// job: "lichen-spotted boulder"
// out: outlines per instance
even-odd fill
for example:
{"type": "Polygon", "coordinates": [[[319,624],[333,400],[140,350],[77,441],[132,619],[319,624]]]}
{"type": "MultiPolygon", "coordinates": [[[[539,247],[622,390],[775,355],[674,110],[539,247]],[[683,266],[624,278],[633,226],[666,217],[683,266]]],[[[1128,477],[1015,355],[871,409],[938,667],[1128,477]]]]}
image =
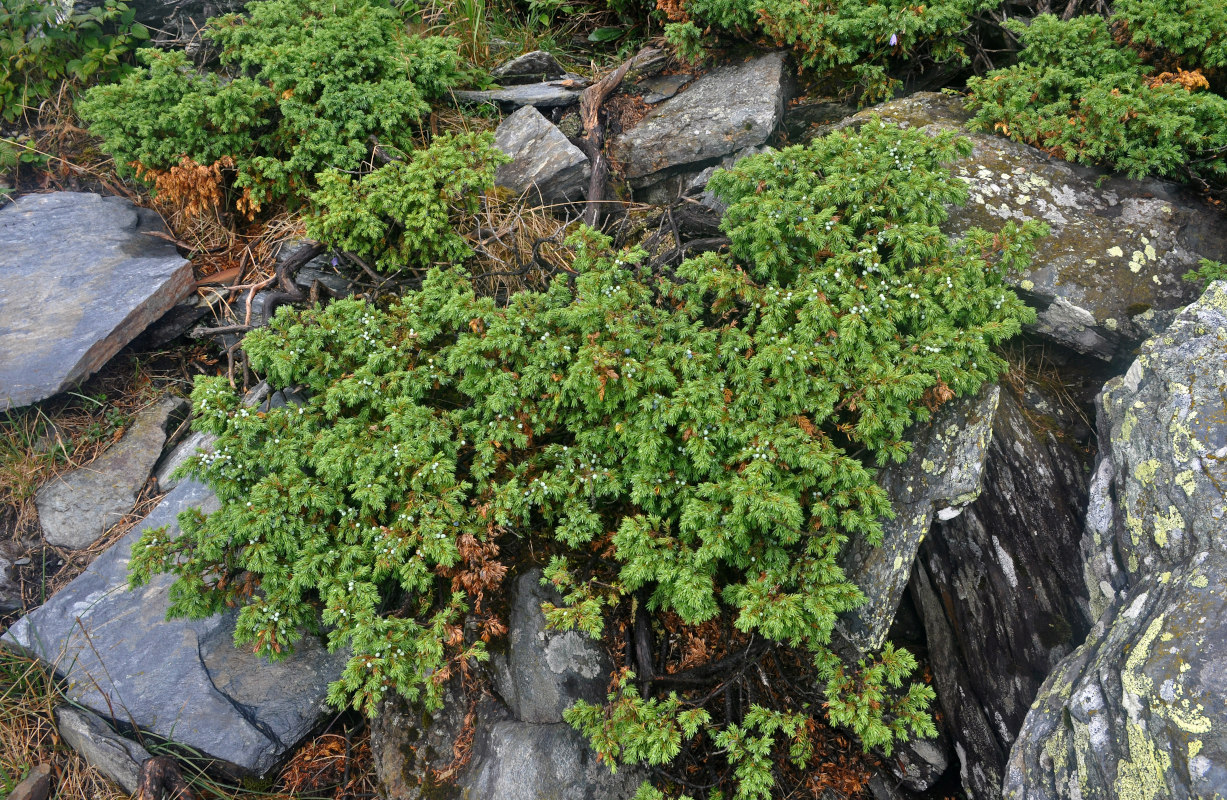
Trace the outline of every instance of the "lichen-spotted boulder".
{"type": "Polygon", "coordinates": [[[857,125],[875,114],[900,125],[937,130],[959,130],[973,141],[974,153],[950,166],[969,186],[969,203],[953,209],[943,231],[957,236],[973,225],[995,231],[1006,221],[1042,220],[1049,225],[1052,234],[1040,242],[1030,271],[1011,279],[1022,296],[1040,312],[1033,330],[1077,351],[1109,360],[1163,327],[1172,311],[1195,299],[1196,287],[1181,278],[1203,258],[1227,259],[1227,220],[1175,186],[1157,181],[1140,182],[1111,176],[1051,157],[1034,148],[985,132],[968,132],[964,126],[970,117],[960,99],[936,93],[920,93],[864,111],[835,126],[857,125]]]}
{"type": "Polygon", "coordinates": [[[1012,750],[1003,795],[1021,800],[1116,798],[1142,800],[1227,797],[1227,389],[1227,282],[1217,282],[1178,316],[1166,332],[1147,341],[1125,376],[1109,381],[1100,397],[1098,424],[1103,451],[1090,493],[1087,528],[1083,540],[1085,576],[1098,617],[1085,642],[1061,662],[1044,683],[1012,750]]]}

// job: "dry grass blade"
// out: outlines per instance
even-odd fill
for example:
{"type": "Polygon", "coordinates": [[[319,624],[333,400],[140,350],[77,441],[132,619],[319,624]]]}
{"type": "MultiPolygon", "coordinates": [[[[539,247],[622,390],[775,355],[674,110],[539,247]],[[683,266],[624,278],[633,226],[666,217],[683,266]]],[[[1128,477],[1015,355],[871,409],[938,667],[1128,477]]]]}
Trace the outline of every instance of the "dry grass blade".
{"type": "Polygon", "coordinates": [[[570,271],[571,255],[564,243],[574,221],[555,217],[551,207],[532,204],[527,197],[509,197],[503,192],[491,192],[485,196],[475,229],[467,235],[475,254],[472,270],[479,292],[501,298],[524,289],[544,289],[553,275],[570,271]]]}

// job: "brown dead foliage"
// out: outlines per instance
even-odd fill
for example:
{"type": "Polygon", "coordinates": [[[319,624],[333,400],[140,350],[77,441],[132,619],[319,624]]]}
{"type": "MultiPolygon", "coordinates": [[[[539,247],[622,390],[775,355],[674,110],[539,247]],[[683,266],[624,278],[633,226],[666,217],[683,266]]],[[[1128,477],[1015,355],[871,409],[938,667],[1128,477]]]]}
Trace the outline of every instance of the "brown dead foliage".
{"type": "Polygon", "coordinates": [[[1199,69],[1188,71],[1178,68],[1173,72],[1164,72],[1145,78],[1147,87],[1154,88],[1162,85],[1171,84],[1179,85],[1189,92],[1197,90],[1209,90],[1209,82],[1199,69]]]}
{"type": "Polygon", "coordinates": [[[657,0],[656,5],[657,10],[662,12],[669,22],[684,22],[690,19],[689,15],[683,8],[684,0],[657,0]]]}
{"type": "Polygon", "coordinates": [[[367,796],[372,788],[372,758],[369,729],[365,727],[355,736],[332,732],[322,734],[302,746],[282,770],[275,785],[280,792],[292,797],[309,791],[317,797],[321,790],[330,790],[330,796],[337,799],[367,796]]]}

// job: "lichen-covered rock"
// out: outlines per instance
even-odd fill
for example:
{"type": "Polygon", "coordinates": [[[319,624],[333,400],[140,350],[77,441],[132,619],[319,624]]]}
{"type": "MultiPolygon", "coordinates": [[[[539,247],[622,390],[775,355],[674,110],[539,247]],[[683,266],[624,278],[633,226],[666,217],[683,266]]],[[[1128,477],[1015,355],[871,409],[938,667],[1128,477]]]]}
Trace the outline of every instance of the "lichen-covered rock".
{"type": "Polygon", "coordinates": [[[602,703],[612,666],[598,642],[576,632],[547,631],[540,603],[561,601],[554,589],[540,586],[541,570],[535,569],[519,576],[513,586],[507,651],[491,656],[494,680],[501,701],[486,694],[475,700],[471,711],[455,679],[448,689],[443,708],[437,714],[425,714],[394,698],[383,703],[372,727],[372,749],[381,788],[387,800],[416,800],[420,797],[519,800],[554,798],[561,800],[628,800],[644,778],[640,770],[626,767],[613,774],[606,763],[601,763],[584,738],[562,720],[562,712],[579,699],[602,703]],[[471,756],[463,763],[455,761],[456,741],[468,737],[473,741],[471,756]]]}
{"type": "Polygon", "coordinates": [[[913,600],[923,619],[929,658],[940,708],[959,759],[963,788],[970,798],[998,797],[1009,749],[1044,678],[1084,637],[1090,625],[1079,557],[1086,489],[1084,461],[1073,447],[1039,424],[1052,425],[1006,390],[1002,395],[993,424],[980,497],[954,519],[937,522],[922,545],[911,585],[913,600]]]}
{"type": "Polygon", "coordinates": [[[1147,341],[1126,375],[1107,383],[1101,396],[1098,422],[1103,460],[1096,474],[1084,543],[1087,584],[1103,611],[1083,644],[1061,662],[1045,682],[1011,752],[1003,795],[1021,800],[1117,798],[1144,800],[1222,797],[1227,791],[1227,540],[1227,282],[1217,282],[1178,316],[1166,333],[1147,341]]]}
{"type": "Polygon", "coordinates": [[[883,523],[883,543],[875,548],[862,538],[853,539],[839,557],[848,579],[860,587],[868,600],[863,606],[841,616],[836,628],[855,650],[865,654],[882,647],[897,609],[921,543],[936,516],[940,519],[951,519],[980,494],[981,477],[1000,394],[999,386],[987,385],[976,396],[957,399],[944,405],[929,423],[917,425],[908,437],[914,448],[905,462],[882,469],[878,480],[888,493],[896,517],[883,523]]]}
{"type": "Polygon", "coordinates": [[[491,659],[498,691],[515,718],[523,722],[546,724],[562,722],[562,712],[578,699],[593,703],[604,703],[612,664],[598,643],[580,632],[547,630],[541,604],[545,602],[561,604],[563,600],[553,588],[540,585],[542,571],[533,569],[517,578],[513,588],[510,617],[509,647],[506,654],[494,654],[491,659]]]}
{"type": "Polygon", "coordinates": [[[497,167],[495,182],[497,186],[504,187],[518,194],[533,189],[543,203],[574,202],[581,200],[585,194],[591,170],[587,156],[535,108],[530,106],[519,109],[510,115],[499,125],[495,134],[495,146],[501,151],[511,157],[512,161],[497,167]]]}
{"type": "Polygon", "coordinates": [[[622,165],[625,176],[636,189],[659,182],[667,172],[682,169],[698,170],[732,153],[764,144],[775,131],[783,116],[788,80],[785,53],[775,52],[742,63],[719,67],[696,80],[685,90],[658,105],[634,127],[610,141],[610,152],[613,159],[622,165]]]}
{"type": "Polygon", "coordinates": [[[1038,150],[989,133],[969,133],[964,126],[969,117],[960,99],[936,93],[920,93],[858,113],[838,126],[855,125],[876,114],[891,122],[933,130],[954,129],[968,135],[976,148],[970,156],[952,165],[953,172],[968,184],[971,199],[964,207],[954,208],[943,230],[955,236],[973,225],[994,230],[1007,220],[1041,219],[1051,227],[1051,235],[1040,242],[1031,271],[1011,279],[1024,297],[1040,311],[1035,331],[1083,353],[1111,360],[1124,342],[1137,343],[1153,332],[1149,318],[1191,302],[1197,291],[1181,277],[1204,257],[1221,260],[1227,257],[1227,221],[1173,185],[1153,181],[1141,182],[1110,176],[1050,157],[1038,150]]]}

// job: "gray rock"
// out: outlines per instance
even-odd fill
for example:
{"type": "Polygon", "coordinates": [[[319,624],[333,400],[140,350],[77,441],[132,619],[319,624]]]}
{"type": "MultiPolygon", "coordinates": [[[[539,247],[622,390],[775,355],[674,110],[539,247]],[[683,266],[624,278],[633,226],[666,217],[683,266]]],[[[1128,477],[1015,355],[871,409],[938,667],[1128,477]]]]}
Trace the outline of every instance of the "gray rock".
{"type": "Polygon", "coordinates": [[[550,107],[567,106],[578,102],[581,90],[564,86],[557,82],[528,84],[493,90],[457,90],[452,93],[458,102],[466,104],[494,103],[503,108],[515,109],[527,106],[542,108],[550,107]]]}
{"type": "Polygon", "coordinates": [[[497,83],[507,86],[519,84],[550,81],[563,77],[567,73],[550,52],[536,50],[519,56],[508,61],[492,70],[491,74],[497,83]]]}
{"type": "Polygon", "coordinates": [[[4,614],[21,609],[24,605],[20,585],[17,577],[14,563],[8,559],[0,556],[0,614],[4,614]]]}
{"type": "Polygon", "coordinates": [[[523,107],[507,117],[499,126],[495,135],[495,146],[514,159],[509,163],[500,165],[496,172],[496,185],[506,188],[517,194],[532,190],[538,194],[543,204],[581,200],[586,191],[588,179],[591,171],[587,156],[565,136],[534,107],[523,107]]]}
{"type": "Polygon", "coordinates": [[[516,578],[512,593],[508,654],[494,654],[491,659],[499,693],[517,720],[530,723],[545,724],[561,722],[563,711],[579,699],[594,703],[604,703],[612,664],[598,642],[579,632],[547,630],[541,603],[562,604],[561,596],[552,588],[540,586],[541,570],[534,569],[516,578]]]}
{"type": "Polygon", "coordinates": [[[121,787],[127,794],[135,794],[139,780],[141,765],[152,756],[140,744],[116,733],[98,715],[67,705],[55,707],[54,714],[58,731],[66,743],[84,758],[87,762],[121,787]]]}
{"type": "Polygon", "coordinates": [[[1108,382],[1099,398],[1098,421],[1103,458],[1093,483],[1084,542],[1086,585],[1102,612],[1082,645],[1064,659],[1045,681],[1011,751],[1004,787],[1004,797],[1043,800],[1050,798],[1203,798],[1227,794],[1227,548],[1227,374],[1227,282],[1217,282],[1178,316],[1167,332],[1146,342],[1126,375],[1108,382]]]}
{"type": "Polygon", "coordinates": [[[42,763],[33,767],[23,780],[16,785],[8,796],[8,800],[48,800],[51,793],[51,778],[52,768],[50,764],[42,763]]]}
{"type": "Polygon", "coordinates": [[[963,788],[969,797],[998,797],[1009,749],[1044,678],[1084,638],[1090,623],[1078,557],[1087,481],[1081,458],[1050,431],[1037,431],[1012,392],[1003,393],[995,416],[980,496],[956,518],[935,524],[922,545],[911,585],[913,601],[921,614],[940,708],[960,759],[963,788]]]}
{"type": "Polygon", "coordinates": [[[88,466],[73,471],[41,487],[35,496],[45,541],[52,545],[76,549],[86,548],[131,511],[138,495],[161,454],[166,437],[165,425],[174,412],[182,412],[188,401],[181,398],[168,398],[138,415],[130,428],[119,441],[88,466]]]}
{"type": "Polygon", "coordinates": [[[953,400],[942,406],[929,423],[916,426],[908,437],[914,447],[904,464],[893,464],[881,471],[878,482],[886,489],[896,516],[884,522],[882,544],[876,548],[861,537],[854,537],[839,558],[847,577],[861,588],[869,602],[841,616],[836,629],[857,653],[877,651],[883,644],[898,607],[919,548],[934,519],[951,519],[978,497],[1000,391],[996,385],[985,386],[977,396],[953,400]]]}
{"type": "Polygon", "coordinates": [[[501,800],[539,800],[543,798],[562,800],[629,800],[644,779],[643,771],[626,767],[613,774],[607,764],[601,763],[580,734],[565,723],[538,725],[502,720],[479,730],[475,739],[471,771],[465,781],[466,796],[470,798],[497,798],[501,800]]]}
{"type": "Polygon", "coordinates": [[[682,73],[667,75],[661,75],[648,77],[638,83],[635,89],[642,93],[642,98],[645,103],[654,105],[672,97],[694,78],[692,74],[682,73]]]}
{"type": "Polygon", "coordinates": [[[835,127],[857,125],[876,113],[888,121],[929,130],[957,130],[970,137],[975,149],[970,156],[953,164],[953,172],[968,184],[970,200],[963,208],[953,208],[943,231],[958,235],[973,225],[995,230],[1005,221],[1036,219],[1048,223],[1052,234],[1040,242],[1030,272],[1010,279],[1039,313],[1035,331],[1077,351],[1107,359],[1155,331],[1147,319],[1187,304],[1197,296],[1195,287],[1181,278],[1203,258],[1227,259],[1227,221],[1173,185],[1125,180],[1054,159],[1033,148],[987,133],[969,133],[964,126],[969,117],[960,99],[936,93],[920,93],[859,113],[835,127]]]}
{"type": "Polygon", "coordinates": [[[787,88],[786,53],[776,52],[739,64],[720,67],[696,80],[689,88],[657,106],[633,128],[613,139],[610,144],[611,157],[622,165],[626,178],[637,188],[658,182],[665,171],[686,168],[696,170],[731,153],[764,144],[775,131],[783,115],[787,88]]]}
{"type": "Polygon", "coordinates": [[[32,403],[73,387],[100,368],[126,344],[185,296],[194,285],[191,264],[179,256],[173,243],[145,233],[166,231],[156,212],[136,207],[122,197],[103,198],[94,194],[61,192],[43,195],[26,195],[0,211],[0,410],[32,403]]]}
{"type": "Polygon", "coordinates": [[[234,647],[235,612],[200,620],[165,620],[172,576],[161,574],[136,591],[127,588],[130,549],[144,529],[168,526],[168,535],[177,535],[177,513],[189,508],[216,509],[216,498],[205,485],[185,479],[155,509],[143,524],[98,557],[82,575],[11,627],[1,639],[53,663],[67,680],[66,697],[103,717],[134,725],[228,763],[239,772],[263,774],[273,767],[315,727],[323,715],[327,684],[339,677],[348,657],[344,652],[328,654],[315,639],[304,639],[293,656],[276,664],[234,647]]]}
{"type": "MultiPolygon", "coordinates": [[[[371,751],[381,795],[388,800],[417,800],[423,796],[435,800],[457,800],[461,797],[462,779],[450,768],[456,757],[454,748],[464,729],[468,705],[458,680],[452,679],[445,690],[442,708],[434,714],[409,706],[403,698],[394,696],[382,701],[376,717],[371,721],[371,751]]],[[[480,721],[484,725],[507,719],[509,715],[503,705],[486,694],[477,703],[473,725],[480,721]]]]}

